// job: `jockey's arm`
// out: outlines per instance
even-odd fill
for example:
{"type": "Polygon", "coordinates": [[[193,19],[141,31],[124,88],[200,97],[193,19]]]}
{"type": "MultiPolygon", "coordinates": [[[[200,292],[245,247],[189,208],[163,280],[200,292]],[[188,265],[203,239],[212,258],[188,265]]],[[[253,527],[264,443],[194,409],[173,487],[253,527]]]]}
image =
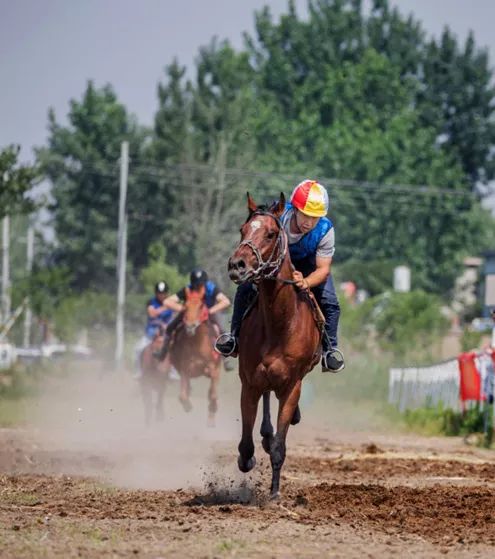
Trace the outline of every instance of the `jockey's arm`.
{"type": "Polygon", "coordinates": [[[310,274],[304,278],[301,272],[295,271],[293,274],[293,278],[299,288],[306,289],[316,286],[324,282],[330,274],[331,269],[332,257],[322,257],[316,256],[316,269],[310,274]]]}
{"type": "Polygon", "coordinates": [[[165,307],[179,313],[183,311],[185,306],[181,303],[177,294],[173,294],[165,299],[163,303],[164,307],[165,307]]]}
{"type": "Polygon", "coordinates": [[[220,292],[220,293],[217,294],[216,299],[216,304],[209,309],[209,314],[214,314],[219,312],[229,307],[231,303],[229,298],[224,294],[220,292]]]}
{"type": "Polygon", "coordinates": [[[168,308],[163,303],[160,307],[156,308],[151,305],[148,306],[147,309],[148,316],[151,318],[155,318],[157,317],[168,308]]]}

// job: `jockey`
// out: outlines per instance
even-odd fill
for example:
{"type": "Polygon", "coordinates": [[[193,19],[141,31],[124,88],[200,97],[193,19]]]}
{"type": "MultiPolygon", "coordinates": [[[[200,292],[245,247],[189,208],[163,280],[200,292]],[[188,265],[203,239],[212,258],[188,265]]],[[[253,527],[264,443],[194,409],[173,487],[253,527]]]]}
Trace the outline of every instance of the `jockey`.
{"type": "Polygon", "coordinates": [[[166,304],[165,301],[167,297],[169,288],[165,281],[160,281],[155,284],[155,296],[147,302],[147,323],[145,329],[145,334],[148,340],[152,340],[160,327],[167,326],[172,319],[174,313],[171,307],[166,304]]]}
{"type": "Polygon", "coordinates": [[[152,341],[159,329],[167,326],[172,319],[174,314],[173,310],[164,303],[169,291],[168,284],[164,281],[160,281],[155,284],[155,295],[148,301],[146,309],[147,313],[147,319],[144,336],[138,341],[135,347],[135,360],[136,368],[133,376],[137,379],[141,378],[142,373],[140,365],[140,356],[145,347],[152,341]]]}
{"type": "MultiPolygon", "coordinates": [[[[337,348],[337,334],[340,308],[330,272],[332,260],[335,250],[335,236],[333,224],[326,216],[329,204],[327,190],[314,180],[305,180],[296,186],[281,218],[281,222],[287,235],[291,259],[294,266],[293,279],[299,289],[311,289],[325,317],[325,334],[322,341],[322,371],[338,372],[343,370],[345,365],[342,353],[337,348]]],[[[235,298],[230,335],[223,335],[217,340],[215,347],[218,352],[225,356],[229,355],[236,356],[238,349],[238,339],[242,319],[252,299],[254,290],[252,283],[246,282],[238,287],[235,298]]]]}
{"type": "MultiPolygon", "coordinates": [[[[218,313],[230,306],[230,300],[218,287],[213,281],[209,280],[206,271],[199,269],[194,269],[190,274],[190,282],[187,288],[193,291],[199,291],[204,288],[203,301],[208,309],[210,321],[218,326],[220,332],[224,331],[218,319],[218,313]]],[[[176,317],[167,327],[167,335],[162,349],[157,357],[161,360],[165,359],[168,352],[172,333],[182,320],[182,313],[184,309],[184,303],[186,299],[186,288],[184,287],[175,294],[168,297],[164,302],[167,307],[179,313],[176,317]]]]}

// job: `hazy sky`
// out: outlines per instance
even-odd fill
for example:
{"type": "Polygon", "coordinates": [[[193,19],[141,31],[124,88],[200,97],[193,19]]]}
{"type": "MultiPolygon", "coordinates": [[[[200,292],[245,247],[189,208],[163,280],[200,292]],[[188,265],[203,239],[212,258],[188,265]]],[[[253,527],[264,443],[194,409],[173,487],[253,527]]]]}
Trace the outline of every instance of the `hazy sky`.
{"type": "MultiPolygon", "coordinates": [[[[180,62],[191,68],[199,46],[207,44],[213,36],[227,38],[236,46],[242,46],[242,31],[253,30],[253,12],[268,3],[276,15],[286,10],[286,0],[81,0],[0,0],[0,147],[13,142],[22,144],[24,159],[32,157],[31,146],[42,144],[46,137],[47,109],[53,105],[59,118],[67,114],[69,98],[79,98],[89,77],[99,85],[110,82],[125,105],[145,124],[150,124],[156,108],[156,86],[163,73],[164,66],[177,56],[180,62]]],[[[461,38],[472,28],[475,32],[478,44],[486,46],[495,54],[495,0],[395,0],[404,12],[413,12],[429,32],[437,35],[447,23],[461,38]]],[[[295,0],[299,13],[305,13],[306,0],[295,0]]]]}

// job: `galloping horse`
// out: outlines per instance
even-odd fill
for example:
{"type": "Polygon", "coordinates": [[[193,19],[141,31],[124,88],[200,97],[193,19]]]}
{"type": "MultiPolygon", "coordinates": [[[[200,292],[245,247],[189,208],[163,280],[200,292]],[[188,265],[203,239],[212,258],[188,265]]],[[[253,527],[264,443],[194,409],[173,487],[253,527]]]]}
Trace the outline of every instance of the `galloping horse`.
{"type": "Polygon", "coordinates": [[[171,346],[170,353],[171,362],[180,375],[180,394],[179,399],[187,413],[193,408],[190,399],[190,380],[195,377],[206,376],[210,378],[210,387],[208,393],[209,404],[208,411],[208,425],[214,427],[218,396],[217,391],[220,373],[220,356],[213,351],[211,336],[211,326],[208,319],[208,310],[203,301],[204,289],[196,292],[186,287],[186,298],[182,324],[177,327],[171,346]]]}
{"type": "Polygon", "coordinates": [[[239,338],[239,373],[242,385],[241,395],[242,437],[239,446],[238,467],[243,472],[249,472],[255,465],[253,433],[259,400],[263,395],[263,416],[261,431],[263,448],[270,456],[272,469],[271,498],[279,498],[280,475],[286,453],[286,438],[289,426],[301,421],[298,405],[303,377],[319,362],[321,332],[318,323],[317,311],[312,305],[309,292],[295,290],[292,279],[293,268],[288,251],[288,240],[280,221],[286,205],[284,196],[269,209],[259,208],[248,193],[249,216],[241,229],[241,241],[228,262],[229,276],[236,283],[247,281],[255,282],[258,287],[258,299],[243,321],[239,338]],[[273,428],[270,416],[270,392],[274,392],[279,402],[276,433],[273,428]]]}
{"type": "Polygon", "coordinates": [[[165,329],[160,327],[151,342],[142,351],[140,357],[140,366],[142,374],[140,381],[141,394],[144,406],[146,424],[149,425],[152,418],[152,395],[155,390],[156,396],[155,412],[157,421],[162,421],[164,417],[163,408],[163,401],[168,374],[170,367],[170,361],[168,358],[161,362],[153,355],[162,347],[164,341],[165,329]]]}

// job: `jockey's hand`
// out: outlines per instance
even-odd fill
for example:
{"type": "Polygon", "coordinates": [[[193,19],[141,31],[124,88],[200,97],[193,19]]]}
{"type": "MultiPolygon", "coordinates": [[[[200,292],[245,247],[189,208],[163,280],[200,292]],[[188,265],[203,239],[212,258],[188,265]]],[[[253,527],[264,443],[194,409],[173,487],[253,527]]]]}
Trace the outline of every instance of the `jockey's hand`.
{"type": "Polygon", "coordinates": [[[298,288],[301,289],[305,290],[309,289],[309,286],[307,281],[304,277],[302,273],[298,271],[294,271],[292,277],[293,280],[298,288]]]}

